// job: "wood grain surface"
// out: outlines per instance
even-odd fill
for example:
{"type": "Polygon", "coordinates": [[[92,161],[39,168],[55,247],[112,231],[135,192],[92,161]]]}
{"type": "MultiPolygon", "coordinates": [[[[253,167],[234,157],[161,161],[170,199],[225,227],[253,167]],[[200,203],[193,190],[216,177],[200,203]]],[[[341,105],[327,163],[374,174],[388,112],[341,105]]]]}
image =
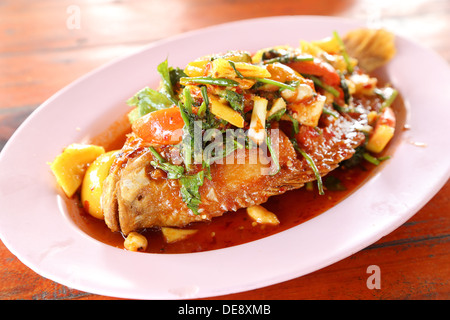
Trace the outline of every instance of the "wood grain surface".
{"type": "MultiPolygon", "coordinates": [[[[342,0],[338,1],[316,0],[258,0],[216,0],[137,0],[133,1],[85,0],[0,0],[0,147],[1,149],[20,124],[42,103],[59,90],[86,73],[116,58],[132,53],[151,42],[187,31],[221,23],[243,19],[279,15],[320,15],[362,19],[370,26],[384,26],[433,50],[450,63],[450,0],[412,0],[402,1],[342,0]],[[79,10],[79,20],[72,20],[74,10],[79,10]]],[[[308,299],[331,300],[345,299],[426,300],[446,300],[450,298],[450,185],[448,181],[441,190],[412,218],[396,230],[365,249],[337,263],[302,277],[260,289],[214,298],[219,300],[250,299],[308,299]],[[381,272],[381,288],[368,289],[368,266],[377,265],[381,272]]],[[[0,242],[0,300],[33,300],[97,300],[116,299],[71,289],[42,277],[25,266],[0,242]]]]}

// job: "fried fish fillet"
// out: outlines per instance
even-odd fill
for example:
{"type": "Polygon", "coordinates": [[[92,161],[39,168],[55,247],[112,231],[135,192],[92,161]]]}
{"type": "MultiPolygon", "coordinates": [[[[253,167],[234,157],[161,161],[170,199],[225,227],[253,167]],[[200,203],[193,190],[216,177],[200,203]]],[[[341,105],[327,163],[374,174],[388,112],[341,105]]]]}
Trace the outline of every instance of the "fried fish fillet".
{"type": "MultiPolygon", "coordinates": [[[[168,179],[164,172],[153,167],[150,162],[155,159],[145,142],[132,133],[128,138],[119,156],[114,163],[108,177],[105,181],[102,202],[105,222],[112,231],[119,231],[126,235],[130,232],[153,227],[182,227],[197,221],[208,221],[229,211],[233,211],[266,202],[269,197],[281,194],[287,191],[300,188],[306,183],[317,179],[305,158],[295,150],[287,135],[280,130],[278,136],[271,134],[272,143],[277,143],[280,169],[275,175],[267,174],[274,171],[274,162],[270,160],[270,154],[256,154],[261,149],[251,149],[241,153],[234,153],[224,160],[224,164],[212,164],[210,168],[211,179],[204,178],[204,183],[199,190],[202,200],[197,214],[187,207],[181,196],[179,180],[168,179]],[[257,158],[256,162],[248,161],[257,158]]],[[[341,161],[348,159],[353,155],[354,149],[364,141],[364,135],[356,130],[354,120],[342,116],[336,119],[332,117],[323,115],[321,120],[320,131],[311,127],[302,126],[298,135],[298,146],[312,157],[322,177],[335,169],[341,161]]]]}

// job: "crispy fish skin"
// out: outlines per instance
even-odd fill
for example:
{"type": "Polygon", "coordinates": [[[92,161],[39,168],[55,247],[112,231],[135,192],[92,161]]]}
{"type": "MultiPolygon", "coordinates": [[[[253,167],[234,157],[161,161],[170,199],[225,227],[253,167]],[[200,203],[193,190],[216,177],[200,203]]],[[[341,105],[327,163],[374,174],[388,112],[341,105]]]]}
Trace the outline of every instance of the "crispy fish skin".
{"type": "MultiPolygon", "coordinates": [[[[272,195],[280,194],[292,189],[301,187],[305,180],[311,180],[315,178],[309,167],[303,168],[289,139],[284,134],[280,137],[279,152],[280,172],[273,176],[267,174],[271,168],[270,158],[265,154],[258,154],[260,149],[245,150],[243,154],[236,153],[223,160],[223,164],[215,163],[211,165],[211,180],[205,178],[204,183],[199,190],[202,202],[199,208],[199,214],[195,214],[186,206],[181,197],[179,180],[169,179],[149,163],[154,160],[152,153],[146,148],[132,154],[124,152],[121,157],[117,159],[116,163],[104,184],[103,203],[105,222],[112,231],[120,231],[125,234],[144,228],[169,226],[176,227],[182,227],[192,222],[209,220],[228,211],[234,211],[240,208],[265,202],[272,195]],[[248,159],[257,159],[256,163],[250,164],[248,159]],[[302,179],[291,179],[295,176],[302,179]]],[[[126,146],[134,144],[140,145],[136,150],[142,147],[143,142],[132,133],[127,141],[126,146]]]]}
{"type": "MultiPolygon", "coordinates": [[[[126,235],[130,232],[147,228],[168,226],[175,227],[182,227],[197,221],[208,221],[227,212],[266,202],[269,197],[302,187],[305,183],[316,179],[312,169],[303,157],[297,153],[288,137],[280,129],[278,137],[280,171],[274,175],[266,174],[274,169],[268,155],[259,156],[254,153],[261,149],[251,149],[240,155],[236,153],[223,160],[225,164],[211,164],[211,180],[205,178],[204,183],[199,190],[202,201],[199,207],[199,214],[194,214],[183,201],[180,192],[179,180],[168,179],[162,171],[153,167],[150,163],[154,159],[145,142],[133,134],[129,135],[120,155],[116,160],[104,185],[102,204],[106,224],[113,231],[119,231],[126,235]],[[250,164],[249,158],[259,160],[254,164],[250,164]]],[[[340,162],[351,157],[356,147],[364,141],[364,135],[356,131],[351,120],[340,117],[339,119],[323,116],[322,134],[318,134],[313,128],[303,126],[299,134],[299,146],[313,158],[322,177],[335,169],[340,162]]]]}

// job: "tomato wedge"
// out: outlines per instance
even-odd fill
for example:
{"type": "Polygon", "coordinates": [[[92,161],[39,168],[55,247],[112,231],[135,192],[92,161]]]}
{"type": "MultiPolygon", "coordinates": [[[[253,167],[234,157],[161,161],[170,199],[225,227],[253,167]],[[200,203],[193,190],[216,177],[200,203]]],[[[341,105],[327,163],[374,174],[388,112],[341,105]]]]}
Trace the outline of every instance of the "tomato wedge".
{"type": "Polygon", "coordinates": [[[157,145],[167,145],[176,144],[180,142],[182,138],[182,130],[184,126],[184,122],[181,115],[180,109],[177,107],[172,107],[155,111],[143,116],[132,123],[132,130],[136,135],[145,141],[157,145]]]}
{"type": "Polygon", "coordinates": [[[296,71],[302,74],[308,74],[316,76],[321,77],[323,82],[331,86],[339,86],[341,80],[339,75],[333,67],[329,63],[322,61],[315,57],[313,61],[296,61],[286,64],[290,67],[296,71]]]}

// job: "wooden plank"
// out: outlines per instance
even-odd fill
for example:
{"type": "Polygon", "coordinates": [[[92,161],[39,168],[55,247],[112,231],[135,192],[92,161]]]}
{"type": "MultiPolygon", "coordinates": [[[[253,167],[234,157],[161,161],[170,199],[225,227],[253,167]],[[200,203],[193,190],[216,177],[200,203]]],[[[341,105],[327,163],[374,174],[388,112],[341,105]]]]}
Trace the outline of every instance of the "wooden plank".
{"type": "Polygon", "coordinates": [[[0,81],[0,108],[8,108],[28,106],[33,105],[37,106],[64,87],[87,73],[116,58],[124,56],[138,50],[143,45],[116,45],[114,46],[105,46],[92,48],[88,47],[69,50],[59,51],[41,52],[30,55],[17,55],[3,56],[0,60],[0,68],[1,72],[0,81]]]}

